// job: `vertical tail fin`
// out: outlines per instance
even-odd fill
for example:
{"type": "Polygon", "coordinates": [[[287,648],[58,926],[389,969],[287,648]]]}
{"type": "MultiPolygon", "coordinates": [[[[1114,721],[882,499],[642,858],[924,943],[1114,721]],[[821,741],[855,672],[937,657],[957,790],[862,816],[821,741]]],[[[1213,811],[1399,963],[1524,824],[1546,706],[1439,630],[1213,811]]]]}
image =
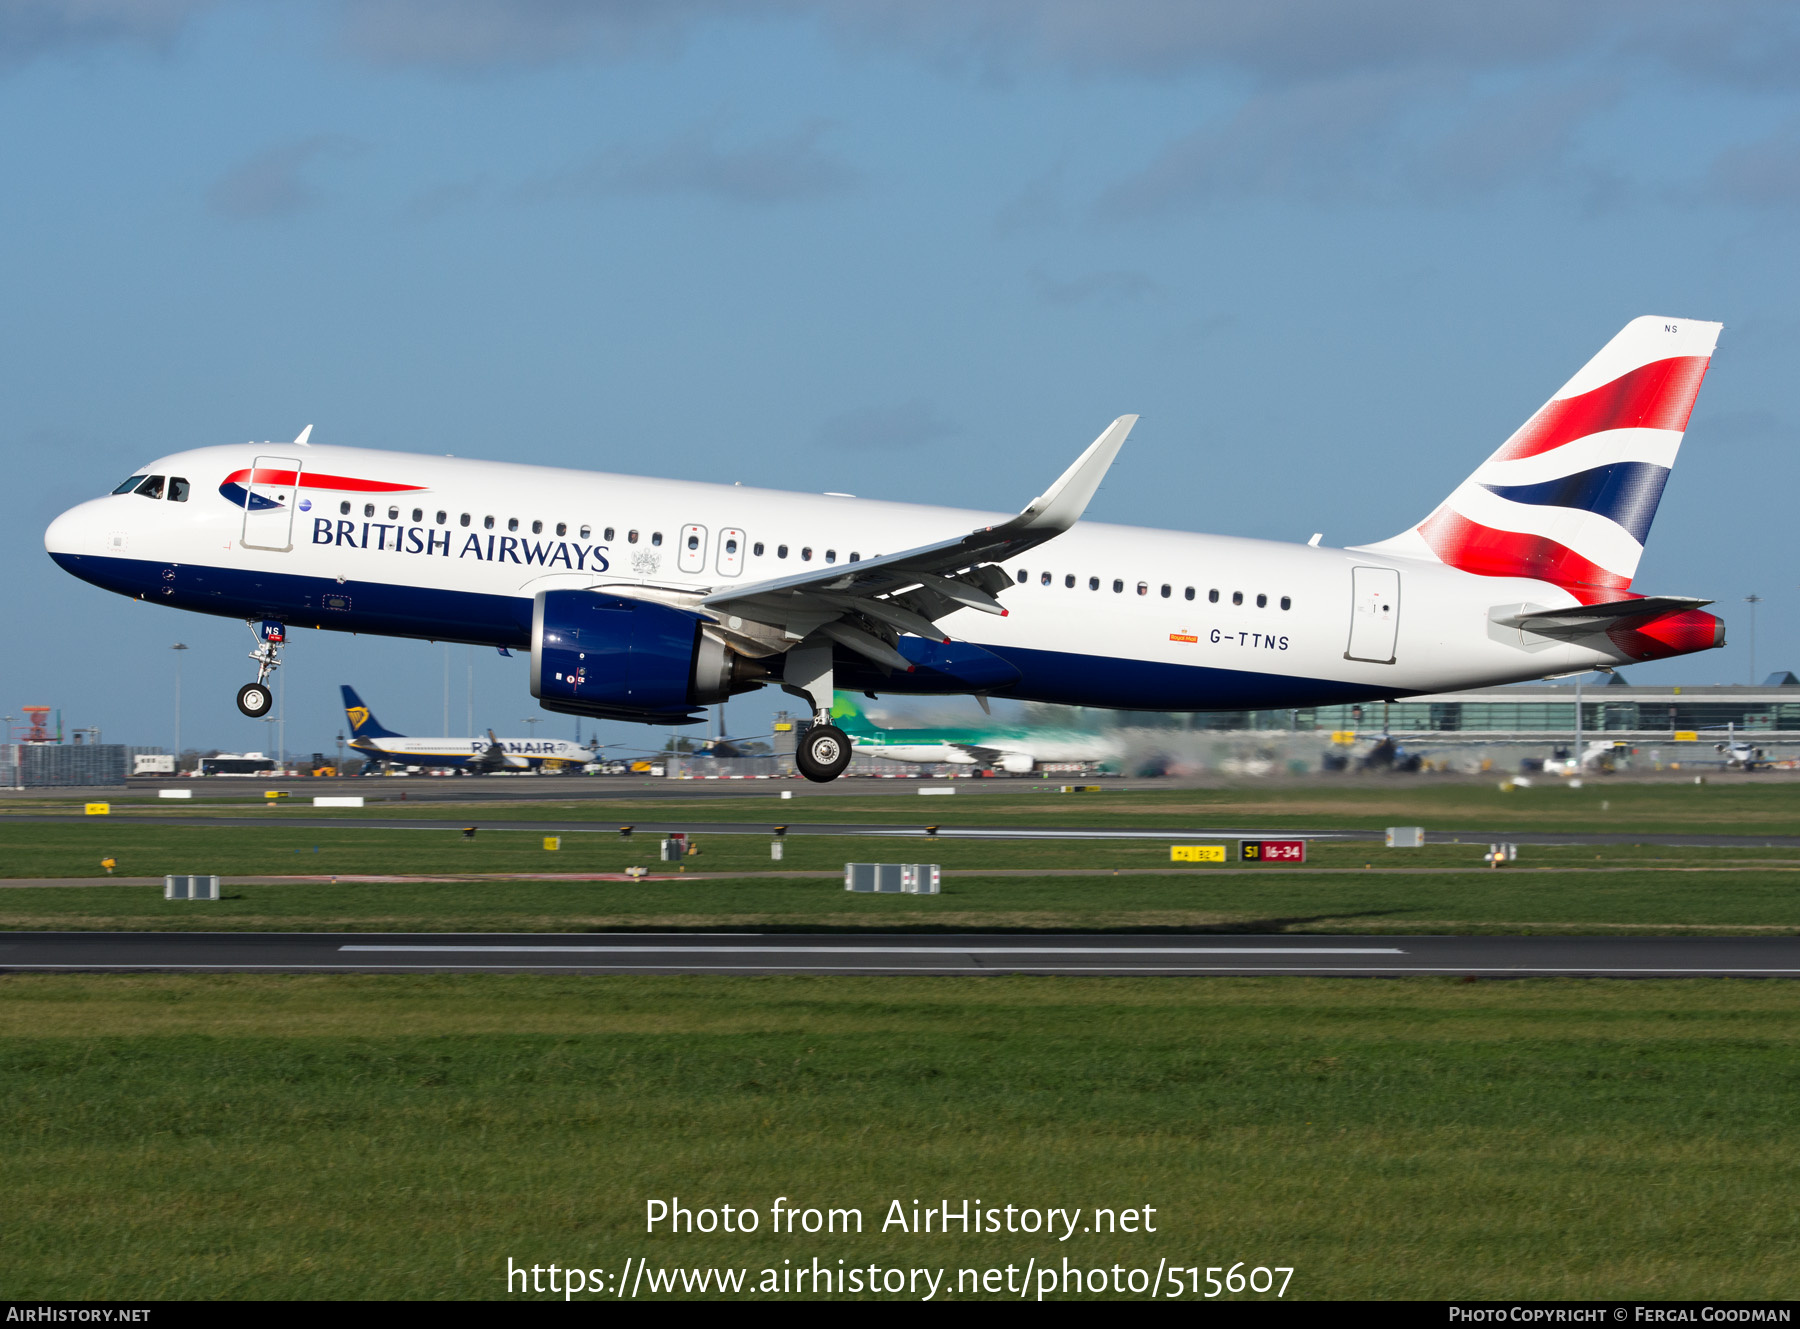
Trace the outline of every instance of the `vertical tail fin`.
{"type": "Polygon", "coordinates": [[[1722,325],[1661,317],[1640,317],[1629,323],[1419,526],[1367,550],[1439,561],[1478,575],[1536,578],[1597,598],[1628,589],[1722,325]]]}
{"type": "Polygon", "coordinates": [[[341,685],[341,691],[352,738],[380,738],[401,736],[383,727],[353,689],[347,685],[341,685]]]}
{"type": "Polygon", "coordinates": [[[834,724],[848,735],[867,734],[874,732],[875,727],[868,719],[860,707],[853,694],[841,691],[835,693],[831,715],[834,724]]]}

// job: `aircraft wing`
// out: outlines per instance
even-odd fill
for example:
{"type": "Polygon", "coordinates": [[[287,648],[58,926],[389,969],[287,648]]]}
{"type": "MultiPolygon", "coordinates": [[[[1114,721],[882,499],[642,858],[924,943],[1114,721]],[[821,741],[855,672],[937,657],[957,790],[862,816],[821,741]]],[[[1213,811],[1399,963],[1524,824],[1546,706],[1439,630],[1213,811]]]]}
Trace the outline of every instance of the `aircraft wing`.
{"type": "Polygon", "coordinates": [[[1024,552],[1069,530],[1080,518],[1138,417],[1128,415],[1117,418],[1045,492],[1009,522],[896,553],[719,591],[702,599],[701,606],[725,618],[737,617],[778,628],[790,643],[817,631],[885,667],[910,671],[914,665],[893,647],[899,632],[948,642],[933,620],[964,607],[1002,616],[1008,612],[995,597],[1011,580],[991,565],[1024,552]]]}

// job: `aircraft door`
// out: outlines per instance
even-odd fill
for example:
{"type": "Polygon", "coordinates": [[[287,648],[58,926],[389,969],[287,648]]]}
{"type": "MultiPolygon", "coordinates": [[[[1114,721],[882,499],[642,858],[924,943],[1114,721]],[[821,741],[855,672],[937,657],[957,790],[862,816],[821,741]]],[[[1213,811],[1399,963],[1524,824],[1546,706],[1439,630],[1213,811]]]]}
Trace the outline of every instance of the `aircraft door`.
{"type": "Polygon", "coordinates": [[[255,457],[251,472],[244,486],[244,514],[240,543],[245,547],[285,552],[292,549],[292,527],[294,510],[299,500],[298,485],[303,463],[297,459],[267,456],[255,457]]]}
{"type": "Polygon", "coordinates": [[[740,529],[723,529],[720,534],[720,543],[716,567],[718,574],[725,576],[737,576],[741,574],[744,564],[744,551],[745,535],[740,529]]]}
{"type": "Polygon", "coordinates": [[[705,571],[707,532],[705,527],[697,525],[687,525],[681,528],[678,550],[678,566],[683,573],[697,573],[705,571]]]}
{"type": "Polygon", "coordinates": [[[1353,602],[1349,644],[1344,658],[1388,664],[1395,663],[1400,589],[1399,570],[1388,568],[1354,567],[1353,571],[1353,602]]]}

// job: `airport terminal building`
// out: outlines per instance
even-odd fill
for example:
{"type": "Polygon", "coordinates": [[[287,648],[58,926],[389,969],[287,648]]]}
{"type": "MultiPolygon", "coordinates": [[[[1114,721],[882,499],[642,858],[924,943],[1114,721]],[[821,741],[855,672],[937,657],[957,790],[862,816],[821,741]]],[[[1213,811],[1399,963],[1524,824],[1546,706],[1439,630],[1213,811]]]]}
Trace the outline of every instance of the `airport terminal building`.
{"type": "MultiPolygon", "coordinates": [[[[1205,730],[1390,733],[1472,742],[1542,742],[1569,737],[1576,729],[1576,683],[1568,680],[1379,702],[1289,710],[1195,714],[1190,728],[1205,730]]],[[[1783,670],[1758,685],[1634,686],[1621,674],[1590,674],[1582,678],[1580,730],[1591,737],[1609,736],[1635,743],[1675,740],[1677,735],[1699,734],[1708,739],[1722,739],[1727,732],[1752,733],[1758,741],[1800,743],[1800,678],[1783,670]]]]}

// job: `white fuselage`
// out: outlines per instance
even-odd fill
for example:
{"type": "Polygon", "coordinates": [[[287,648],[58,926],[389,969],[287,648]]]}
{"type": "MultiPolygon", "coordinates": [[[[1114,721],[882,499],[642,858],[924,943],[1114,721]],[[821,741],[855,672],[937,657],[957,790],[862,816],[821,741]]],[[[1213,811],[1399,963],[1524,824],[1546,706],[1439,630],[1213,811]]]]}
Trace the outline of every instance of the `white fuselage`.
{"type": "MultiPolygon", "coordinates": [[[[192,610],[320,628],[529,648],[533,596],[544,590],[620,586],[709,592],[914,547],[1006,520],[1003,515],[948,508],[352,448],[269,444],[203,448],[162,457],[141,472],[187,480],[186,501],[118,493],[73,507],[47,530],[46,547],[66,569],[111,590],[192,610]],[[269,495],[274,507],[253,510],[221,490],[231,475],[295,461],[309,486],[269,495]]],[[[1494,623],[1499,613],[1574,605],[1571,593],[1541,580],[1473,575],[1435,562],[1381,554],[1084,521],[1004,567],[1015,583],[1002,592],[1006,618],[961,608],[938,621],[945,635],[997,653],[1022,671],[1010,697],[1130,709],[1193,710],[1302,706],[1485,686],[1621,662],[1619,652],[1535,635],[1494,623]],[[1372,586],[1396,588],[1364,606],[1352,657],[1353,597],[1372,586]]]]}

